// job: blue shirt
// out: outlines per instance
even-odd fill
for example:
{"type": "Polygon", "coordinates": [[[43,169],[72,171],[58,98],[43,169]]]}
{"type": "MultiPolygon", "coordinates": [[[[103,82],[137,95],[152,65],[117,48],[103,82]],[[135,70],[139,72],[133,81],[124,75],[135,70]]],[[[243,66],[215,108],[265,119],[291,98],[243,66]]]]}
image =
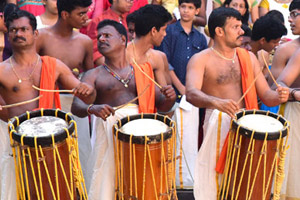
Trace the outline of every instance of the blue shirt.
{"type": "Polygon", "coordinates": [[[207,48],[207,42],[205,36],[193,27],[191,31],[188,35],[182,27],[179,20],[176,23],[168,25],[166,30],[167,34],[164,39],[161,45],[157,49],[162,51],[166,54],[168,61],[171,66],[171,70],[173,68],[176,75],[179,79],[183,85],[185,85],[186,79],[186,70],[187,64],[190,58],[195,54],[207,48]]]}

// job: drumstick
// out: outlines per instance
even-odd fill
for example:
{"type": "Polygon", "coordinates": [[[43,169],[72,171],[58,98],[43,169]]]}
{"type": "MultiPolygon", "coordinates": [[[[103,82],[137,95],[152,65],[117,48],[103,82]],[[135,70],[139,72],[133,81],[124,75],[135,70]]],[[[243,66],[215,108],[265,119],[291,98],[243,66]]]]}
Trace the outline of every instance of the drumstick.
{"type": "Polygon", "coordinates": [[[260,74],[261,72],[262,74],[262,70],[261,69],[253,81],[242,96],[237,103],[237,104],[241,104],[240,103],[246,95],[250,90],[256,81],[260,74]]]}
{"type": "Polygon", "coordinates": [[[42,97],[44,95],[41,95],[33,99],[25,101],[12,104],[7,105],[3,105],[2,108],[9,108],[19,106],[21,105],[30,103],[36,101],[42,97]]]}
{"type": "Polygon", "coordinates": [[[117,111],[117,110],[122,108],[131,103],[135,101],[144,94],[146,90],[150,87],[149,83],[146,88],[145,86],[145,88],[138,96],[126,103],[118,106],[113,109],[116,111],[117,111]]]}
{"type": "Polygon", "coordinates": [[[74,92],[74,88],[73,90],[55,90],[43,89],[39,88],[34,85],[32,85],[33,88],[39,91],[48,92],[66,92],[73,93],[74,92]]]}
{"type": "Polygon", "coordinates": [[[160,85],[147,74],[140,68],[139,63],[138,65],[134,58],[132,58],[132,60],[134,63],[143,74],[149,79],[158,87],[161,89],[162,89],[162,86],[160,85]]]}
{"type": "Polygon", "coordinates": [[[269,68],[264,56],[263,51],[261,51],[261,53],[265,66],[267,69],[270,76],[277,87],[279,87],[279,86],[274,77],[272,73],[269,68]]]}

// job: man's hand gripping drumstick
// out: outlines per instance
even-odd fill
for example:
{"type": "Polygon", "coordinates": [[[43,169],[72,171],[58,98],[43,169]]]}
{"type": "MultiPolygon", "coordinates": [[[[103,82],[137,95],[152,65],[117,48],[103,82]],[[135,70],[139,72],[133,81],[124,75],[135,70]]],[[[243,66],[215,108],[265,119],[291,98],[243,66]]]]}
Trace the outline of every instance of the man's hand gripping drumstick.
{"type": "Polygon", "coordinates": [[[0,104],[0,110],[2,110],[4,108],[9,108],[18,106],[26,104],[39,100],[42,96],[43,95],[41,95],[37,97],[29,100],[16,103],[6,105],[2,105],[2,107],[0,104]]]}

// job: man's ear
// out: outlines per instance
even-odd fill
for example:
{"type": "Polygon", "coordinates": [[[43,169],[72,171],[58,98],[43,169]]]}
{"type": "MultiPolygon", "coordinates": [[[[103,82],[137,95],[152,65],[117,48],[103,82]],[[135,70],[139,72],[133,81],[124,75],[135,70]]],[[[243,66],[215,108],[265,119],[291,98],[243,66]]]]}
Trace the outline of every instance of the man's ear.
{"type": "Polygon", "coordinates": [[[158,32],[156,28],[154,27],[153,26],[150,32],[151,32],[151,35],[154,35],[158,32]]]}
{"type": "Polygon", "coordinates": [[[35,32],[34,33],[35,37],[38,37],[39,33],[38,29],[37,29],[33,31],[35,32]]]}
{"type": "Polygon", "coordinates": [[[222,36],[224,35],[224,29],[221,27],[216,27],[215,30],[215,35],[222,36]]]}
{"type": "Polygon", "coordinates": [[[121,35],[122,42],[126,47],[126,37],[123,35],[121,35]]]}
{"type": "Polygon", "coordinates": [[[197,8],[196,11],[195,15],[198,15],[200,12],[200,8],[197,8]]]}
{"type": "Polygon", "coordinates": [[[62,11],[61,14],[61,18],[64,20],[68,18],[69,16],[69,12],[65,11],[62,11]]]}
{"type": "Polygon", "coordinates": [[[266,41],[266,40],[263,36],[260,40],[259,38],[259,44],[262,45],[267,42],[266,41]]]}

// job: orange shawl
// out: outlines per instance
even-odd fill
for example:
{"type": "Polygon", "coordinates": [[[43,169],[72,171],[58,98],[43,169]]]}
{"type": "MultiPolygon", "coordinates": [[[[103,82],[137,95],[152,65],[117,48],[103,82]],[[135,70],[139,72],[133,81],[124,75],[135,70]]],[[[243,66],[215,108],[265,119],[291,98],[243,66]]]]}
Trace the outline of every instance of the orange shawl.
{"type": "Polygon", "coordinates": [[[136,84],[137,92],[138,96],[149,84],[151,86],[145,91],[143,95],[142,95],[138,98],[139,108],[139,112],[142,113],[154,113],[156,112],[155,105],[155,84],[140,71],[142,70],[152,78],[154,79],[154,75],[153,70],[149,62],[143,64],[139,64],[139,67],[134,64],[132,64],[132,65],[134,69],[136,84]]]}
{"type": "MultiPolygon", "coordinates": [[[[242,48],[237,48],[237,55],[239,60],[241,72],[242,80],[242,85],[243,93],[247,90],[253,81],[254,79],[254,75],[253,68],[249,52],[246,50],[242,48]]],[[[246,95],[244,99],[246,109],[258,109],[257,96],[256,92],[255,83],[246,95]]],[[[219,173],[223,173],[225,165],[227,152],[228,144],[228,138],[229,134],[227,134],[221,153],[221,154],[216,166],[216,171],[219,173]]]]}
{"type": "MultiPolygon", "coordinates": [[[[50,56],[43,56],[41,57],[42,61],[42,68],[40,82],[40,88],[43,89],[55,90],[56,81],[55,77],[56,67],[56,58],[48,57],[50,56]]],[[[59,93],[55,92],[56,93],[50,92],[46,92],[40,91],[40,95],[44,95],[40,98],[39,103],[39,109],[43,108],[46,109],[58,108],[61,109],[60,99],[59,97],[59,93]]]]}

